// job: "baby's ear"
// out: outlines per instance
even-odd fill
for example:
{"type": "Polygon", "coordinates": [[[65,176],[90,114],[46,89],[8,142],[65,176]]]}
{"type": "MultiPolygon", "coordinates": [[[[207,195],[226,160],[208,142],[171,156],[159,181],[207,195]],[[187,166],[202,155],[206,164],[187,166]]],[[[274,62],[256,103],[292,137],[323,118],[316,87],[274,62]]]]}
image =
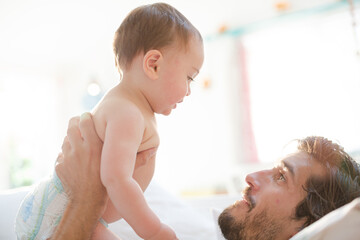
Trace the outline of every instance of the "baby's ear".
{"type": "Polygon", "coordinates": [[[157,79],[158,77],[158,73],[160,66],[161,60],[162,62],[163,57],[160,51],[156,50],[150,50],[144,55],[143,62],[143,68],[146,75],[151,79],[157,79]]]}

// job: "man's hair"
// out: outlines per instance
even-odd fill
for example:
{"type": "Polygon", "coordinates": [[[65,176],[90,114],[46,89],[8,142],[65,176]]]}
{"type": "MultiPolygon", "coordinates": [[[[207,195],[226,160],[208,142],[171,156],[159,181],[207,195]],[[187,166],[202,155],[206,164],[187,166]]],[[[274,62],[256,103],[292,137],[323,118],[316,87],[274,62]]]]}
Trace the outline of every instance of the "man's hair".
{"type": "Polygon", "coordinates": [[[131,65],[133,59],[141,52],[145,53],[152,49],[157,49],[159,50],[177,41],[180,47],[186,48],[189,41],[190,37],[197,37],[202,42],[202,37],[198,30],[194,27],[186,17],[173,7],[164,3],[156,3],[154,4],[140,6],[129,13],[115,33],[113,47],[117,67],[123,70],[127,68],[131,65]]]}
{"type": "Polygon", "coordinates": [[[303,188],[307,192],[307,196],[298,204],[295,210],[295,219],[305,219],[306,221],[302,227],[304,228],[315,222],[328,213],[350,202],[354,199],[360,196],[360,168],[359,163],[355,162],[350,155],[346,153],[342,147],[325,138],[313,136],[298,141],[298,150],[307,153],[310,157],[319,162],[325,167],[326,171],[325,177],[311,175],[303,188]]]}

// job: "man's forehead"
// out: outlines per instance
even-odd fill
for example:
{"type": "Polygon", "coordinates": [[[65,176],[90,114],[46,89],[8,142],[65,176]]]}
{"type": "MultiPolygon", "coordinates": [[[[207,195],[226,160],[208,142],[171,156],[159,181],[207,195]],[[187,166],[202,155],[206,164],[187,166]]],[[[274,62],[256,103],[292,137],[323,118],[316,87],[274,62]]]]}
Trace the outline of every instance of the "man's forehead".
{"type": "Polygon", "coordinates": [[[286,169],[289,173],[292,178],[296,181],[297,177],[298,174],[303,172],[310,168],[311,164],[310,164],[308,155],[304,153],[300,152],[294,152],[286,155],[281,158],[277,160],[276,166],[279,167],[286,169]]]}
{"type": "Polygon", "coordinates": [[[311,161],[311,157],[307,153],[299,151],[297,152],[290,153],[286,155],[278,160],[277,164],[283,164],[285,163],[289,165],[292,165],[300,167],[312,166],[313,162],[311,161]]]}

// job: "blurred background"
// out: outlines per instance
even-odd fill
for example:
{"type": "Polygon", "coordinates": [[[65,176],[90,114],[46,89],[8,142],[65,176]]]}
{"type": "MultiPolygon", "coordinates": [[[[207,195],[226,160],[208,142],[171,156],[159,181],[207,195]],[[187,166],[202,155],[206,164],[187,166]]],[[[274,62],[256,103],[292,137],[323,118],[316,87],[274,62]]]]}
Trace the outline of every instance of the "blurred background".
{"type": "MultiPolygon", "coordinates": [[[[357,158],[360,154],[360,1],[320,0],[221,0],[170,0],[165,2],[171,4],[186,16],[199,30],[204,37],[205,57],[203,68],[192,86],[192,94],[168,117],[158,116],[158,127],[161,140],[154,179],[171,192],[180,196],[193,196],[228,193],[241,189],[247,172],[272,165],[282,153],[284,146],[292,140],[310,135],[322,135],[339,143],[357,158]]],[[[50,175],[65,135],[68,121],[71,117],[92,109],[106,91],[118,83],[119,76],[115,68],[112,47],[113,35],[123,19],[134,7],[157,1],[87,0],[0,0],[0,190],[33,184],[50,175]]]]}

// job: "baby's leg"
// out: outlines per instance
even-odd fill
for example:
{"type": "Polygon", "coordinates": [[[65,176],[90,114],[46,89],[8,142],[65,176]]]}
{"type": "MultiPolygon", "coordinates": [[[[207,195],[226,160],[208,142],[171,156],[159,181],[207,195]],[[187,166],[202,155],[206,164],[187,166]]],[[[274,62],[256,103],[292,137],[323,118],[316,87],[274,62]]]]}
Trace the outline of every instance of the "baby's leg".
{"type": "Polygon", "coordinates": [[[91,240],[122,240],[117,236],[101,223],[99,222],[97,225],[95,230],[92,236],[91,240]]]}

